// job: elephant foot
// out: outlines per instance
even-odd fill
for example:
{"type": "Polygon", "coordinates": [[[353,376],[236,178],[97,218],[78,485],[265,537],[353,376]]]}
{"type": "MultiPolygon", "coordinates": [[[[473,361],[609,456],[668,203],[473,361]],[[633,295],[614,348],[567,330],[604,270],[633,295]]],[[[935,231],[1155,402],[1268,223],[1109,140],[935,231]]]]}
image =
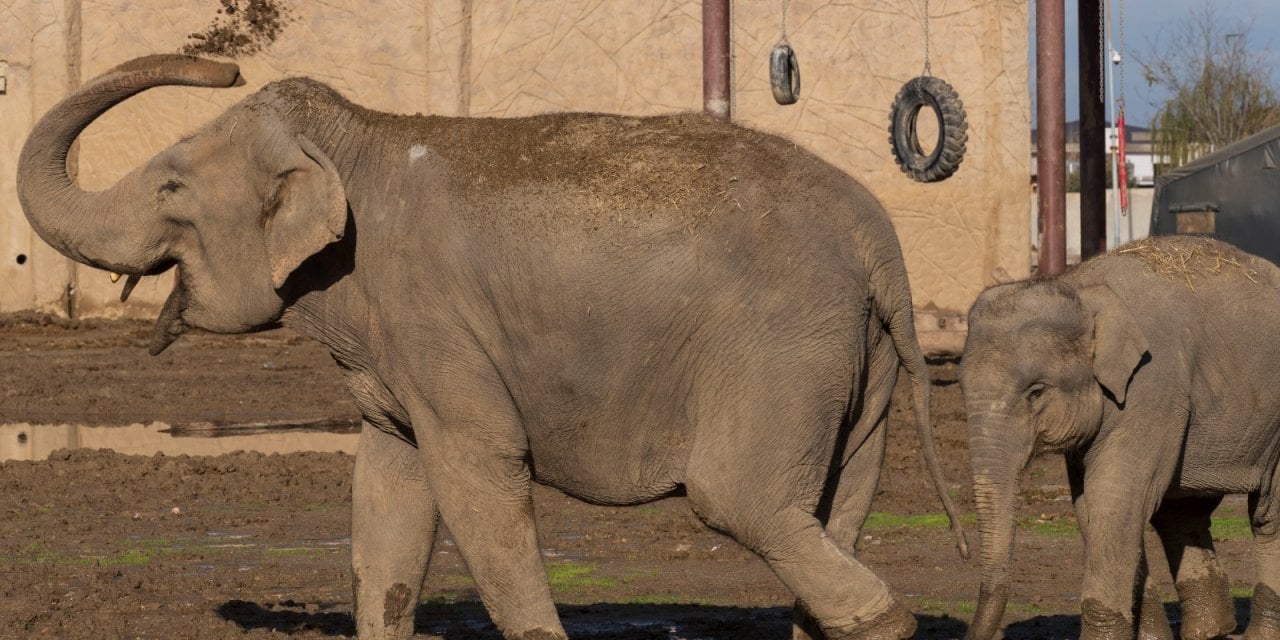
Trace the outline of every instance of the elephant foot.
{"type": "Polygon", "coordinates": [[[1260,583],[1255,586],[1252,600],[1250,621],[1243,640],[1280,640],[1280,595],[1266,585],[1260,583]]]}
{"type": "Polygon", "coordinates": [[[1092,598],[1084,599],[1081,608],[1081,640],[1131,640],[1134,636],[1133,622],[1119,612],[1108,608],[1100,602],[1092,598]]]}
{"type": "Polygon", "coordinates": [[[826,640],[903,640],[913,637],[917,627],[915,617],[895,600],[887,609],[875,616],[850,628],[822,628],[826,640]]]}
{"type": "Polygon", "coordinates": [[[1236,629],[1236,621],[1233,603],[1225,575],[1218,573],[1197,579],[1183,582],[1178,585],[1178,590],[1182,614],[1181,639],[1186,640],[1207,640],[1227,635],[1236,629]]]}
{"type": "Polygon", "coordinates": [[[1162,603],[1162,599],[1158,591],[1149,586],[1144,593],[1138,624],[1137,640],[1173,640],[1174,636],[1162,603]]]}
{"type": "Polygon", "coordinates": [[[797,601],[793,608],[792,621],[793,619],[793,631],[792,640],[825,640],[825,637],[820,627],[811,615],[810,616],[801,603],[797,601]]]}

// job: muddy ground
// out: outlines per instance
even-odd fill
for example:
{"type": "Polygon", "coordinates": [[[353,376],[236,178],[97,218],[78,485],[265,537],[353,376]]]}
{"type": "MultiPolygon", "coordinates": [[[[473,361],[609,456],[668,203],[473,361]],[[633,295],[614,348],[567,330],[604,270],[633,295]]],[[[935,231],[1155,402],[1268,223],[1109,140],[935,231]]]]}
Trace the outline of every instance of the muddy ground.
{"type": "MultiPolygon", "coordinates": [[[[349,564],[350,455],[309,453],[281,455],[240,453],[209,457],[124,456],[110,452],[63,450],[40,462],[0,462],[0,638],[320,638],[353,635],[349,564]]],[[[240,337],[189,334],[156,359],[146,355],[149,326],[131,322],[62,323],[31,317],[0,317],[0,422],[111,424],[159,421],[175,424],[302,422],[350,423],[357,417],[325,350],[285,330],[240,337]]],[[[743,639],[789,637],[790,596],[763,563],[728,539],[703,527],[680,497],[631,508],[596,508],[540,486],[535,493],[539,529],[550,580],[566,627],[573,637],[623,640],[688,638],[743,639]]],[[[892,416],[886,472],[856,553],[899,591],[918,616],[921,638],[962,638],[977,589],[977,569],[958,558],[921,465],[904,394],[900,387],[892,416]]],[[[1081,550],[1059,459],[1042,459],[1024,473],[1014,592],[1005,621],[1008,638],[1076,637],[1081,550]]],[[[446,531],[438,540],[417,620],[418,638],[497,638],[446,531]]],[[[934,418],[947,476],[963,510],[971,516],[963,410],[953,361],[932,364],[934,418]]],[[[1230,498],[1215,516],[1218,548],[1236,589],[1238,620],[1245,623],[1253,574],[1243,502],[1230,498]]],[[[1167,571],[1160,571],[1167,599],[1174,595],[1167,571]]],[[[1149,538],[1148,552],[1160,559],[1159,544],[1149,538]]],[[[1176,624],[1176,605],[1166,606],[1176,624]]]]}

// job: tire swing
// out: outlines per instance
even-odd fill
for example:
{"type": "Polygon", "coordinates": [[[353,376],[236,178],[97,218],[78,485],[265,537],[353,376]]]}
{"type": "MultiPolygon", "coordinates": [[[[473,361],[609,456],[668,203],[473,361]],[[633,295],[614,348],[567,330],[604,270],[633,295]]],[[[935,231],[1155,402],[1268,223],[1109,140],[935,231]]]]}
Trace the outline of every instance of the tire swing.
{"type": "Polygon", "coordinates": [[[928,0],[925,0],[924,24],[925,36],[925,61],[922,75],[907,81],[896,95],[890,113],[889,139],[895,160],[901,170],[911,179],[926,183],[944,180],[956,172],[964,157],[967,141],[967,122],[963,104],[954,88],[943,80],[932,76],[929,54],[928,0]],[[917,125],[920,113],[927,108],[935,115],[937,126],[937,139],[931,150],[926,154],[920,142],[917,125]]]}
{"type": "Polygon", "coordinates": [[[782,28],[781,39],[771,52],[769,66],[772,94],[776,102],[781,105],[790,105],[797,102],[800,92],[800,76],[797,57],[786,36],[786,13],[789,0],[783,0],[782,17],[782,28]]]}

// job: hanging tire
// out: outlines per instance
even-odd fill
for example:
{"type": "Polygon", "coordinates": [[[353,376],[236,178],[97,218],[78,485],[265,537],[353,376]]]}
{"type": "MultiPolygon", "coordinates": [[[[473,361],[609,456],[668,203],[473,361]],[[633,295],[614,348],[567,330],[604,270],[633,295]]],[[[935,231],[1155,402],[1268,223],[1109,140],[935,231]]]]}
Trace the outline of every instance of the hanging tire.
{"type": "Polygon", "coordinates": [[[797,59],[793,49],[787,44],[781,43],[774,47],[770,56],[770,82],[773,96],[778,104],[783,105],[794,104],[798,99],[800,91],[800,77],[797,59]]]}
{"type": "Polygon", "coordinates": [[[892,146],[895,161],[907,176],[919,182],[936,182],[950,177],[959,167],[965,154],[967,141],[967,122],[963,104],[955,90],[943,80],[929,76],[919,76],[905,83],[895,98],[890,115],[889,139],[892,146]],[[926,155],[921,146],[916,126],[919,113],[927,107],[937,117],[938,139],[931,152],[926,155]]]}

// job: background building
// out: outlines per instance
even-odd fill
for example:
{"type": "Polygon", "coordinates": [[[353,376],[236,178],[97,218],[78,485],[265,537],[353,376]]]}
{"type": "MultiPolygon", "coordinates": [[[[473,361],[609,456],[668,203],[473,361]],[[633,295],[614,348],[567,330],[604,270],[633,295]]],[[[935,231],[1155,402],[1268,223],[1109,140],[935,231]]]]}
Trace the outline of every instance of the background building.
{"type": "MultiPolygon", "coordinates": [[[[200,44],[191,34],[226,36],[241,28],[249,43],[238,59],[248,86],[225,90],[160,88],[134,98],[111,111],[81,135],[77,160],[81,185],[99,190],[263,84],[290,75],[308,75],[330,83],[358,104],[393,112],[506,117],[561,110],[590,110],[640,115],[702,109],[700,2],[664,0],[465,0],[286,2],[279,0],[27,0],[10,5],[0,42],[4,89],[0,96],[0,312],[28,310],[85,316],[153,316],[170,288],[169,276],[145,279],[126,306],[117,302],[118,290],[102,272],[69,262],[35,237],[18,206],[14,182],[18,153],[35,119],[80,83],[130,58],[200,44]]],[[[965,103],[969,125],[968,152],[958,173],[943,182],[922,185],[906,178],[892,161],[887,132],[889,108],[900,85],[921,73],[925,60],[924,0],[833,3],[817,0],[790,0],[786,22],[788,39],[799,55],[803,84],[800,102],[783,108],[772,101],[767,74],[768,53],[781,36],[783,2],[736,2],[732,19],[734,120],[787,136],[862,180],[890,210],[902,242],[926,343],[958,347],[956,328],[971,302],[996,273],[1025,276],[1031,264],[1027,204],[1031,152],[1028,77],[1028,3],[1017,0],[973,3],[963,0],[931,0],[929,27],[932,73],[952,83],[965,103]]]]}

